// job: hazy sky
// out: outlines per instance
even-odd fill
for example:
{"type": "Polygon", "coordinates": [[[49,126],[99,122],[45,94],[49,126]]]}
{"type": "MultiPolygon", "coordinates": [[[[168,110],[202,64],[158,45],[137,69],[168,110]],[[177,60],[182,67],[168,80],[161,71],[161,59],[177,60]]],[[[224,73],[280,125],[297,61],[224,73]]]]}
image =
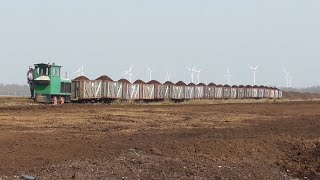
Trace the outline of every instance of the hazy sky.
{"type": "Polygon", "coordinates": [[[146,64],[153,68],[153,79],[164,81],[166,71],[172,73],[172,81],[183,80],[190,83],[190,76],[185,67],[195,65],[206,70],[201,75],[201,81],[226,84],[225,74],[228,66],[232,77],[231,84],[252,84],[253,75],[248,65],[262,65],[257,74],[257,84],[285,86],[283,71],[284,66],[294,75],[293,85],[301,87],[319,83],[320,51],[320,0],[165,0],[90,0],[0,0],[0,55],[1,67],[0,82],[26,84],[26,72],[30,64],[41,62],[55,62],[63,66],[63,71],[67,71],[71,78],[75,77],[74,73],[80,66],[84,65],[86,76],[92,79],[105,74],[116,80],[122,78],[122,72],[132,64],[133,68],[134,79],[147,80],[146,64]]]}

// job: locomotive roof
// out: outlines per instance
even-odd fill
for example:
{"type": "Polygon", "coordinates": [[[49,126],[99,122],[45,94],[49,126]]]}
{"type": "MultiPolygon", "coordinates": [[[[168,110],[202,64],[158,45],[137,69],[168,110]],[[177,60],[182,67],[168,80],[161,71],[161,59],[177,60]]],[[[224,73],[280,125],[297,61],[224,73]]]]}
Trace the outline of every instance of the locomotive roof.
{"type": "Polygon", "coordinates": [[[38,66],[50,66],[61,67],[63,66],[57,65],[55,63],[49,64],[51,63],[38,63],[33,65],[38,66]]]}

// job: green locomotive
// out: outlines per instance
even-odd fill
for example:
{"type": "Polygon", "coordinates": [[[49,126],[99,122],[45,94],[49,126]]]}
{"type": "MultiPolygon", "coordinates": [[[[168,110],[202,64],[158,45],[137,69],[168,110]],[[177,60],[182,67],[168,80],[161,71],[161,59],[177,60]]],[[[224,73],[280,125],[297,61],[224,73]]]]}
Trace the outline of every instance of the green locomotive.
{"type": "Polygon", "coordinates": [[[71,83],[72,83],[70,79],[65,79],[61,77],[61,67],[63,67],[55,64],[56,63],[48,64],[40,63],[38,64],[34,64],[34,88],[35,100],[36,102],[51,103],[58,104],[58,103],[62,104],[66,102],[71,102],[71,83]]]}

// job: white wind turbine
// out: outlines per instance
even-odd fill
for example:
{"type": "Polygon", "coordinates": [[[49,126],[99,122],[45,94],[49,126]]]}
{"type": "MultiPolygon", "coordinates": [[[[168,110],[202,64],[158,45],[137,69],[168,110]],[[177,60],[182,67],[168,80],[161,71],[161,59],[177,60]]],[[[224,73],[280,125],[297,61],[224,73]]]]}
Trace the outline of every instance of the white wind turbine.
{"type": "Polygon", "coordinates": [[[133,77],[132,70],[132,65],[128,68],[130,69],[123,72],[123,76],[128,79],[129,79],[130,82],[132,82],[132,75],[133,77]]]}
{"type": "Polygon", "coordinates": [[[194,74],[196,71],[196,67],[191,68],[187,67],[185,68],[191,72],[191,83],[195,82],[194,81],[194,74]]]}
{"type": "Polygon", "coordinates": [[[73,73],[76,74],[78,75],[76,76],[84,76],[84,66],[83,65],[75,72],[73,73]]]}
{"type": "Polygon", "coordinates": [[[171,79],[171,74],[167,72],[166,71],[165,81],[170,81],[171,79]]]}
{"type": "Polygon", "coordinates": [[[151,68],[147,66],[147,69],[149,73],[149,81],[153,80],[152,79],[152,69],[151,68]]]}
{"type": "Polygon", "coordinates": [[[197,73],[197,84],[201,83],[200,82],[200,73],[204,70],[202,69],[198,69],[200,70],[195,70],[195,73],[197,73]]]}
{"type": "Polygon", "coordinates": [[[225,76],[227,80],[227,84],[230,85],[230,78],[232,77],[230,73],[228,68],[227,67],[227,72],[225,76]]]}
{"type": "Polygon", "coordinates": [[[290,77],[290,73],[284,68],[284,71],[286,83],[287,88],[289,88],[290,84],[290,79],[289,81],[290,77]]]}
{"type": "Polygon", "coordinates": [[[292,83],[294,78],[291,74],[288,79],[290,80],[288,80],[289,82],[289,87],[292,88],[292,83]]]}
{"type": "Polygon", "coordinates": [[[257,67],[253,67],[249,65],[248,65],[251,70],[252,68],[253,72],[253,85],[256,85],[256,72],[260,65],[256,66],[257,67]]]}

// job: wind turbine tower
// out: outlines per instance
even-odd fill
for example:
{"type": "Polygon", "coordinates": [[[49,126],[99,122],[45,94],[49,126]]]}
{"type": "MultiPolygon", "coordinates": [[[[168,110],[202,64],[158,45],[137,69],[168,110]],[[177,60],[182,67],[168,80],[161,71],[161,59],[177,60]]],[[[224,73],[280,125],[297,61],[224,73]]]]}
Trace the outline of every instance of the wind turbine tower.
{"type": "Polygon", "coordinates": [[[132,75],[133,77],[132,70],[132,64],[129,68],[129,70],[124,71],[123,74],[124,77],[129,79],[130,82],[132,82],[132,75]]]}
{"type": "Polygon", "coordinates": [[[288,80],[289,78],[288,82],[289,80],[289,87],[292,88],[292,84],[294,77],[293,76],[289,76],[288,80]]]}
{"type": "Polygon", "coordinates": [[[200,82],[200,73],[204,70],[202,69],[198,69],[200,70],[195,70],[195,71],[197,74],[197,84],[201,83],[200,82]]]}
{"type": "Polygon", "coordinates": [[[153,80],[152,79],[152,69],[151,68],[147,66],[147,69],[149,73],[149,81],[153,80]]]}
{"type": "Polygon", "coordinates": [[[168,81],[170,81],[171,77],[171,74],[167,72],[166,73],[165,82],[168,81]]]}
{"type": "Polygon", "coordinates": [[[84,66],[83,65],[75,72],[73,73],[76,74],[78,75],[76,76],[84,76],[84,66]]]}
{"type": "Polygon", "coordinates": [[[289,88],[290,86],[290,74],[285,68],[284,70],[285,77],[286,83],[286,87],[289,88]]]}
{"type": "Polygon", "coordinates": [[[232,77],[230,73],[228,67],[227,69],[227,74],[225,76],[227,80],[227,84],[230,85],[230,78],[232,77]]]}
{"type": "Polygon", "coordinates": [[[191,83],[195,82],[194,81],[194,74],[196,71],[196,67],[191,68],[187,67],[185,68],[191,72],[191,83]]]}
{"type": "Polygon", "coordinates": [[[257,67],[253,67],[249,65],[248,65],[251,70],[252,68],[253,72],[253,85],[256,85],[256,72],[260,65],[256,66],[257,67]]]}

